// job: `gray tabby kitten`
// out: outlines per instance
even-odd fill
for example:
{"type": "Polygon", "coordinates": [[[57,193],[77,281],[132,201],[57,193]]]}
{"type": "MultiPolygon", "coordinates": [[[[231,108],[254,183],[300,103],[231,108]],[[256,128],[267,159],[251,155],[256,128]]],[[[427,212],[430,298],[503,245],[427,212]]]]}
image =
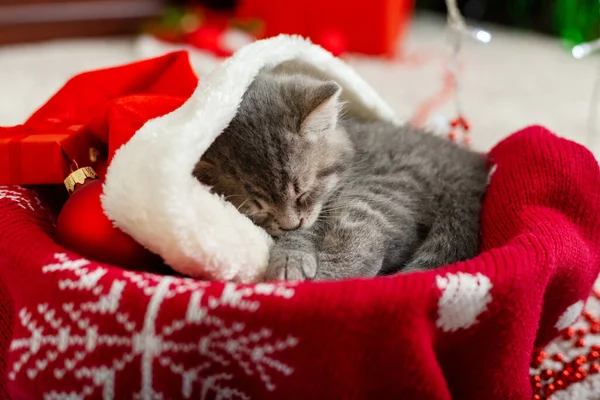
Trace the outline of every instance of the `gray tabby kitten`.
{"type": "Polygon", "coordinates": [[[338,83],[284,68],[261,71],[244,96],[236,116],[199,161],[194,171],[195,176],[237,207],[254,222],[276,238],[271,254],[266,279],[337,279],[391,274],[400,271],[424,270],[475,257],[479,244],[479,215],[488,177],[488,170],[484,156],[408,126],[399,127],[385,122],[370,122],[341,117],[340,88],[338,83]]]}

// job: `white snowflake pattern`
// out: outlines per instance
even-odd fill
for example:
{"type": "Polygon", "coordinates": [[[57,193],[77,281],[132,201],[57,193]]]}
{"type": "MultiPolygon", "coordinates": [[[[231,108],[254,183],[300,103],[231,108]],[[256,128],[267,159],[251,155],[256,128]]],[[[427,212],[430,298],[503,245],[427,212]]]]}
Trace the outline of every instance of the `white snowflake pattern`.
{"type": "Polygon", "coordinates": [[[26,189],[20,186],[0,186],[0,200],[5,199],[9,200],[13,202],[18,206],[23,209],[31,211],[36,211],[36,207],[39,208],[41,207],[41,203],[40,199],[36,196],[32,194],[26,189]]]}
{"type": "Polygon", "coordinates": [[[196,280],[128,271],[120,274],[119,279],[109,279],[107,268],[96,265],[85,259],[71,259],[64,253],[55,254],[56,262],[43,267],[42,273],[60,273],[63,278],[57,281],[59,290],[73,292],[82,301],[57,304],[41,303],[34,309],[22,308],[17,315],[21,335],[13,339],[10,348],[13,360],[8,378],[14,380],[23,375],[32,380],[42,373],[51,373],[59,381],[68,376],[80,382],[77,392],[46,392],[44,398],[50,400],[84,399],[100,392],[104,399],[114,399],[119,372],[140,362],[140,390],[134,397],[141,399],[162,399],[169,396],[154,387],[155,370],[168,371],[181,381],[181,397],[190,399],[196,389],[202,399],[212,396],[218,399],[249,399],[242,389],[231,386],[240,378],[239,374],[256,379],[270,392],[276,389],[275,374],[290,376],[294,371],[292,367],[279,359],[279,354],[299,344],[295,336],[278,337],[267,327],[248,329],[245,319],[260,308],[263,296],[273,296],[288,299],[294,296],[295,290],[292,283],[260,284],[242,287],[232,283],[216,285],[196,280]],[[122,307],[126,295],[130,295],[135,290],[147,302],[143,320],[133,318],[122,307]],[[188,296],[187,307],[167,322],[157,323],[159,312],[169,301],[184,295],[188,296]],[[243,320],[233,321],[220,315],[219,310],[236,310],[243,320]],[[96,365],[89,355],[103,353],[103,365],[96,365]],[[113,328],[108,330],[99,321],[111,323],[113,328]],[[190,356],[195,354],[194,362],[189,362],[190,356]],[[232,373],[232,365],[239,375],[232,373]]]}
{"type": "Polygon", "coordinates": [[[461,272],[455,273],[448,273],[444,276],[437,275],[436,280],[436,285],[442,292],[438,302],[438,318],[435,324],[446,333],[468,328],[476,323],[479,316],[485,311],[492,300],[491,291],[493,285],[488,277],[480,273],[472,274],[461,272]]]}

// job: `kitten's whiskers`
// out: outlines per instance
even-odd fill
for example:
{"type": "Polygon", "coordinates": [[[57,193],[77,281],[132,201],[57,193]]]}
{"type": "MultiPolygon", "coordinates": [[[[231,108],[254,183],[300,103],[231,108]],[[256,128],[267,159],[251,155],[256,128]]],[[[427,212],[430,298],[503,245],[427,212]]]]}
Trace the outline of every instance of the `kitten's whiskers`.
{"type": "Polygon", "coordinates": [[[237,209],[239,212],[241,208],[244,204],[250,200],[249,198],[245,198],[247,199],[243,201],[237,208],[237,209]]]}

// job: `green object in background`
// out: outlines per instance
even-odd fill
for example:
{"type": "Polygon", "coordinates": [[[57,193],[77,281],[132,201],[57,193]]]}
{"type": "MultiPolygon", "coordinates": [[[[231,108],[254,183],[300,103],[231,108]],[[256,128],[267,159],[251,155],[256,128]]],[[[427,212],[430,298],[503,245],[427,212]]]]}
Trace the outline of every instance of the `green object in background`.
{"type": "Polygon", "coordinates": [[[577,44],[597,39],[600,37],[600,0],[556,0],[556,4],[555,11],[556,15],[557,31],[566,46],[571,47],[577,44]]]}
{"type": "MultiPolygon", "coordinates": [[[[456,0],[465,18],[480,21],[490,22],[560,37],[569,48],[576,44],[600,38],[600,0],[511,0],[503,1],[481,0],[456,0]]],[[[436,0],[419,0],[415,3],[418,10],[425,10],[434,11],[442,15],[446,13],[444,1],[436,0]]]]}

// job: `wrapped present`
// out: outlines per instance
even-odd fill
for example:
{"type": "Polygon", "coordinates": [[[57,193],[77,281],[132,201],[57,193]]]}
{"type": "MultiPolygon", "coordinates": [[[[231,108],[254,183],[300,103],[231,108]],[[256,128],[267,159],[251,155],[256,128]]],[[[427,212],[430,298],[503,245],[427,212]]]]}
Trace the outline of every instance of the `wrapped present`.
{"type": "MultiPolygon", "coordinates": [[[[7,184],[33,185],[38,184],[60,184],[74,168],[92,165],[99,154],[107,156],[112,154],[129,138],[110,134],[109,121],[115,105],[119,105],[122,99],[131,96],[137,96],[138,100],[152,106],[155,96],[178,99],[178,105],[190,96],[197,85],[198,79],[189,62],[187,52],[179,51],[156,58],[132,63],[127,65],[88,72],[73,77],[43,106],[22,125],[6,128],[0,127],[0,185],[7,184]]],[[[168,108],[159,107],[156,112],[169,112],[168,108]]]]}
{"type": "Polygon", "coordinates": [[[90,163],[90,150],[104,145],[81,125],[71,125],[57,124],[55,129],[44,131],[37,131],[24,125],[6,128],[0,128],[0,184],[42,184],[61,183],[71,170],[79,165],[86,165],[90,163]]]}
{"type": "Polygon", "coordinates": [[[258,0],[239,0],[236,12],[237,17],[241,19],[250,18],[259,18],[263,23],[266,37],[274,36],[283,33],[290,33],[302,35],[333,52],[333,48],[370,55],[395,56],[399,43],[412,15],[414,0],[374,0],[367,2],[360,0],[345,1],[341,0],[324,1],[320,0],[286,1],[258,0]]]}

